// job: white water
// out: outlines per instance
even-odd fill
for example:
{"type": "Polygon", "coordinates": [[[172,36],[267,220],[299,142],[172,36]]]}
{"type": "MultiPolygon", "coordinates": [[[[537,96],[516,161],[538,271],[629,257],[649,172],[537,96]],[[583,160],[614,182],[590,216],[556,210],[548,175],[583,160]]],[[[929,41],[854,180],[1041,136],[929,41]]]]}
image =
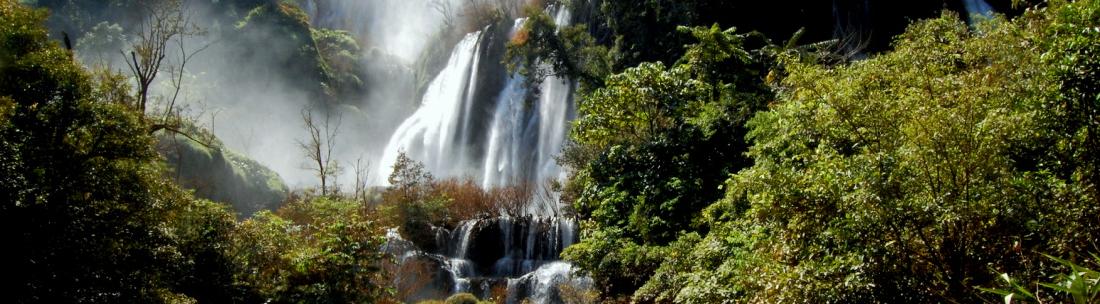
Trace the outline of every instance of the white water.
{"type": "Polygon", "coordinates": [[[572,276],[573,266],[568,263],[559,261],[546,264],[540,267],[536,270],[521,277],[508,280],[508,294],[507,303],[513,303],[518,302],[525,298],[529,299],[534,303],[548,303],[554,300],[552,296],[555,287],[564,284],[570,284],[579,288],[590,288],[592,284],[591,278],[577,277],[572,276]]]}
{"type": "MultiPolygon", "coordinates": [[[[498,98],[489,137],[482,175],[482,185],[486,188],[501,186],[524,181],[533,182],[539,185],[549,180],[564,180],[563,172],[554,158],[560,151],[564,143],[569,123],[576,115],[571,98],[573,91],[573,84],[570,80],[555,76],[547,77],[539,86],[540,94],[536,104],[530,105],[525,98],[527,94],[523,84],[527,80],[517,74],[512,76],[498,98]]],[[[560,207],[550,202],[558,201],[554,193],[537,193],[536,195],[549,196],[549,200],[533,200],[537,205],[527,206],[527,214],[538,215],[557,215],[560,207]]],[[[568,25],[571,17],[567,9],[558,9],[554,21],[559,25],[568,25]]],[[[514,24],[512,34],[523,24],[524,19],[518,19],[514,24]]]]}
{"type": "Polygon", "coordinates": [[[468,160],[461,157],[465,154],[463,145],[458,144],[461,114],[472,101],[468,93],[472,80],[476,78],[477,71],[474,67],[480,52],[479,43],[483,33],[479,31],[468,35],[456,45],[445,68],[431,82],[423,97],[421,105],[415,113],[401,124],[390,139],[379,163],[381,169],[376,171],[376,183],[385,184],[389,174],[388,168],[392,168],[399,153],[404,152],[411,158],[424,164],[427,170],[435,175],[450,176],[463,175],[468,164],[468,160]]]}
{"type": "MultiPolygon", "coordinates": [[[[374,178],[375,184],[386,185],[386,180],[399,153],[404,152],[412,159],[423,163],[426,169],[435,176],[450,177],[480,177],[480,184],[484,189],[529,181],[538,186],[552,179],[559,180],[565,177],[554,158],[560,151],[575,111],[572,99],[573,81],[558,77],[548,77],[539,85],[540,93],[536,102],[528,102],[529,93],[524,85],[525,79],[519,75],[510,75],[493,103],[492,118],[485,129],[474,128],[471,120],[478,105],[487,104],[475,98],[479,73],[505,73],[501,71],[479,71],[482,48],[480,43],[481,31],[467,35],[454,49],[446,67],[431,82],[419,109],[402,123],[390,139],[385,149],[374,178]],[[475,145],[485,149],[470,149],[475,145]]],[[[537,193],[541,197],[547,197],[552,199],[532,200],[539,204],[527,207],[526,214],[545,216],[559,214],[554,193],[537,193]]],[[[558,9],[554,20],[559,24],[569,24],[570,14],[566,9],[558,9]]],[[[524,23],[522,18],[513,24],[512,33],[524,23]]]]}
{"type": "MultiPolygon", "coordinates": [[[[502,217],[464,221],[452,231],[438,229],[446,235],[436,237],[437,247],[434,252],[424,252],[408,241],[403,239],[395,228],[387,231],[387,243],[383,250],[396,256],[399,263],[419,262],[437,265],[436,275],[447,278],[444,282],[431,281],[434,287],[447,293],[471,292],[484,299],[490,297],[493,286],[506,287],[508,303],[517,303],[529,298],[535,303],[556,303],[557,287],[561,284],[570,284],[579,289],[589,288],[591,282],[586,278],[573,276],[571,264],[558,260],[560,252],[576,241],[577,223],[572,219],[560,217],[537,217],[526,216],[518,218],[502,217]],[[472,250],[476,244],[482,246],[479,250],[472,250]],[[486,250],[493,247],[500,250],[486,250]]],[[[398,273],[398,278],[404,275],[421,276],[433,276],[425,273],[398,273]]]]}
{"type": "MultiPolygon", "coordinates": [[[[454,47],[445,67],[429,84],[418,109],[400,125],[388,141],[373,179],[373,183],[384,185],[397,156],[403,152],[412,159],[422,163],[429,172],[440,177],[476,177],[484,189],[522,182],[542,183],[549,179],[564,179],[563,172],[554,159],[562,147],[575,111],[572,96],[575,84],[570,80],[558,77],[548,77],[540,83],[538,98],[532,98],[521,75],[508,75],[502,70],[482,70],[488,60],[502,60],[487,55],[492,31],[487,29],[469,34],[454,47]],[[506,79],[500,87],[492,88],[478,82],[480,76],[491,75],[498,73],[506,79]],[[495,94],[478,94],[479,90],[494,90],[495,94]],[[495,96],[490,100],[477,100],[478,96],[495,96]],[[473,121],[478,117],[489,120],[483,122],[473,121]]],[[[426,253],[414,248],[417,258],[435,260],[452,283],[450,292],[472,292],[483,298],[487,297],[492,286],[507,286],[510,304],[528,297],[536,303],[555,302],[556,286],[565,283],[584,283],[586,279],[572,277],[570,264],[560,261],[560,252],[576,241],[577,222],[559,216],[556,193],[539,192],[534,194],[544,199],[533,199],[534,204],[526,207],[526,216],[518,218],[502,217],[462,222],[451,231],[434,228],[435,253],[426,253]]],[[[566,9],[553,9],[557,24],[568,24],[571,17],[566,9]]],[[[514,21],[512,35],[523,24],[524,19],[514,21]]]]}

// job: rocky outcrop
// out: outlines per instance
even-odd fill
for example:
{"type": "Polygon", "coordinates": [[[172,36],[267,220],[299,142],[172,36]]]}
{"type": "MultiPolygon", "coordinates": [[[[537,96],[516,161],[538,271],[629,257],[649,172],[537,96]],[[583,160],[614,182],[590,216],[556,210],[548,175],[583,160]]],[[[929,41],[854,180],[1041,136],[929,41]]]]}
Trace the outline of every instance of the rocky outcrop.
{"type": "Polygon", "coordinates": [[[216,141],[204,145],[180,135],[161,135],[159,139],[158,148],[171,168],[170,177],[183,187],[194,191],[195,195],[202,198],[230,204],[239,216],[247,217],[260,210],[273,210],[286,200],[288,189],[278,174],[255,161],[226,148],[216,141]]]}

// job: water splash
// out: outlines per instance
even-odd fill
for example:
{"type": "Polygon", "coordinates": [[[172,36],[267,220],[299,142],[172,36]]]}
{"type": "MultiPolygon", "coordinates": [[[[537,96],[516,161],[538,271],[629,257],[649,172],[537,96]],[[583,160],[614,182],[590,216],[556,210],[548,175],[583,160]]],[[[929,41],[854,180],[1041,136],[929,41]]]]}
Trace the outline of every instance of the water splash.
{"type": "Polygon", "coordinates": [[[555,287],[567,284],[579,289],[589,289],[592,285],[592,279],[584,277],[576,277],[572,275],[573,268],[571,264],[559,261],[543,265],[536,270],[523,276],[508,281],[508,303],[517,303],[525,299],[529,300],[533,303],[543,304],[548,303],[557,303],[562,301],[555,287]]]}

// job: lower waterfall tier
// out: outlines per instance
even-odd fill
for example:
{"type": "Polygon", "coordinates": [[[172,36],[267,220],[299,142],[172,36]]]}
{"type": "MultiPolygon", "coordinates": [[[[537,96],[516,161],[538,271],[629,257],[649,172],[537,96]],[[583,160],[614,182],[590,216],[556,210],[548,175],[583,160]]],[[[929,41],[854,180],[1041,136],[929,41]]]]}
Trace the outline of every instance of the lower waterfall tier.
{"type": "Polygon", "coordinates": [[[577,241],[576,222],[571,218],[526,216],[517,218],[502,217],[463,221],[452,230],[434,226],[435,242],[429,246],[419,246],[401,236],[397,229],[390,229],[385,250],[396,257],[398,270],[396,276],[399,288],[406,290],[403,300],[410,301],[444,297],[453,293],[468,292],[483,298],[503,298],[509,303],[518,303],[526,299],[539,303],[559,303],[558,286],[568,284],[575,288],[587,289],[591,284],[590,279],[572,276],[572,265],[559,259],[562,250],[577,241]]]}

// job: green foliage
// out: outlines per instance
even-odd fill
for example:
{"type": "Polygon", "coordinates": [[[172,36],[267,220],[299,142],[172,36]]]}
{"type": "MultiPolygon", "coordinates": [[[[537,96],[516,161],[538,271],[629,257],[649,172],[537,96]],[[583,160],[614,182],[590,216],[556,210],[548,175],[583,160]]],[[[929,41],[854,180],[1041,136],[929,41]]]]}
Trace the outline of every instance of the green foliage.
{"type": "Polygon", "coordinates": [[[47,13],[29,9],[10,1],[0,1],[0,97],[3,113],[0,120],[0,222],[4,222],[3,237],[14,249],[2,283],[9,287],[8,300],[15,302],[139,302],[154,303],[193,298],[227,300],[231,292],[203,291],[202,282],[217,282],[233,269],[220,262],[219,247],[223,245],[228,213],[208,203],[195,201],[162,178],[163,167],[159,163],[141,116],[119,103],[118,78],[106,77],[94,85],[90,76],[74,62],[69,52],[48,39],[42,24],[47,13]]]}
{"type": "Polygon", "coordinates": [[[337,97],[356,96],[353,94],[363,94],[365,90],[363,79],[367,77],[359,61],[362,55],[358,42],[347,31],[318,28],[312,28],[311,32],[321,57],[324,61],[324,66],[328,74],[333,77],[332,89],[337,97]]]}
{"type": "Polygon", "coordinates": [[[972,302],[982,300],[973,288],[997,280],[988,267],[1032,277],[1054,273],[1031,252],[1044,251],[1065,255],[1095,246],[1097,218],[1095,183],[1084,177],[1090,162],[1085,123],[1066,126],[1078,112],[1065,111],[1065,105],[1083,101],[1064,93],[1074,91],[1057,59],[1074,56],[1046,46],[1081,39],[1050,34],[1061,21],[1096,27],[1096,19],[1068,18],[1062,16],[1095,16],[1095,2],[1053,3],[1046,9],[1035,10],[1013,21],[997,19],[969,27],[952,15],[915,23],[897,41],[893,52],[837,68],[791,61],[784,67],[789,74],[781,83],[778,102],[748,122],[753,165],[730,178],[726,197],[702,213],[713,230],[696,243],[688,250],[678,249],[689,258],[669,260],[637,297],[699,303],[731,298],[751,302],[972,302]]]}
{"type": "MultiPolygon", "coordinates": [[[[1042,255],[1068,269],[1069,273],[1059,273],[1054,276],[1054,282],[1044,283],[1034,283],[1033,285],[1049,289],[1060,295],[1068,296],[1073,303],[1080,304],[1093,303],[1100,299],[1100,273],[1087,266],[1082,266],[1067,260],[1044,254],[1042,255]]],[[[997,294],[1004,297],[1004,303],[1010,303],[1015,299],[1026,300],[1039,300],[1040,293],[1029,291],[1027,287],[1023,286],[1017,281],[1013,279],[1006,273],[1001,273],[1000,278],[1000,283],[1007,287],[1003,289],[977,288],[983,291],[997,294]]],[[[1091,264],[1093,268],[1100,265],[1100,257],[1093,254],[1091,264]]]]}
{"type": "Polygon", "coordinates": [[[531,184],[524,184],[511,187],[484,190],[471,179],[462,180],[454,179],[435,180],[422,164],[410,158],[404,153],[399,153],[388,181],[391,185],[382,194],[381,210],[391,220],[388,224],[399,227],[399,231],[405,239],[412,241],[424,249],[435,248],[435,232],[432,227],[442,227],[455,228],[460,221],[498,215],[502,213],[518,216],[522,207],[518,204],[527,201],[534,189],[531,184]]]}
{"type": "MultiPolygon", "coordinates": [[[[238,224],[223,205],[193,198],[166,179],[166,167],[154,149],[154,137],[149,135],[147,121],[126,105],[131,98],[125,77],[101,71],[91,75],[75,63],[71,53],[49,40],[42,24],[46,17],[45,11],[29,9],[10,0],[0,1],[0,102],[0,222],[5,225],[0,235],[12,247],[7,270],[0,278],[7,288],[6,300],[16,303],[126,302],[143,303],[372,302],[389,299],[388,282],[379,266],[386,259],[380,252],[383,234],[365,209],[355,202],[324,199],[296,201],[276,214],[264,211],[254,219],[238,224]]],[[[233,155],[227,155],[227,162],[242,162],[233,155]]]]}
{"type": "Polygon", "coordinates": [[[242,302],[257,301],[255,293],[236,280],[235,274],[242,270],[230,254],[232,234],[237,224],[235,218],[227,207],[215,202],[199,200],[176,211],[170,215],[168,222],[173,224],[171,232],[176,239],[181,256],[185,258],[179,260],[174,273],[177,289],[182,293],[200,303],[221,302],[242,302]]]}
{"type": "MultiPolygon", "coordinates": [[[[181,186],[194,191],[195,196],[226,203],[232,205],[234,211],[245,217],[263,209],[274,210],[286,199],[289,190],[278,174],[257,162],[229,149],[211,135],[206,133],[210,139],[200,143],[188,137],[176,134],[159,136],[158,148],[174,172],[168,175],[181,186]]],[[[205,133],[192,126],[187,126],[188,132],[194,134],[205,133]]]]}
{"type": "MultiPolygon", "coordinates": [[[[1031,252],[1042,251],[1065,255],[1093,249],[1100,224],[1095,181],[1096,67],[1098,3],[1054,1],[1011,22],[997,18],[969,27],[952,15],[915,23],[898,39],[893,52],[843,66],[824,66],[806,58],[825,58],[809,49],[790,45],[746,53],[740,46],[746,37],[714,27],[680,28],[698,40],[672,68],[646,63],[608,78],[605,86],[582,98],[573,134],[575,145],[565,152],[564,163],[578,169],[568,187],[577,212],[585,219],[582,240],[562,254],[590,273],[608,299],[633,293],[633,301],[702,303],[731,302],[968,302],[983,300],[973,289],[996,280],[989,267],[1025,277],[1050,276],[1060,269],[1039,261],[1031,252]],[[750,131],[737,131],[769,95],[760,78],[769,67],[756,63],[769,56],[782,58],[783,65],[769,72],[766,81],[778,91],[777,101],[745,124],[750,131]],[[711,205],[708,181],[736,172],[724,187],[725,198],[711,205]],[[734,153],[705,155],[713,137],[734,153]],[[750,140],[749,160],[734,161],[746,147],[737,141],[742,134],[750,140]]],[[[1071,291],[1081,276],[1057,276],[1056,290],[1071,291]]]]}
{"type": "Polygon", "coordinates": [[[610,57],[607,48],[599,45],[589,33],[586,25],[565,26],[556,24],[554,19],[541,7],[530,5],[525,7],[527,19],[508,44],[503,61],[508,69],[526,77],[528,88],[537,88],[544,78],[550,76],[564,76],[579,80],[584,86],[593,88],[602,86],[602,78],[610,73],[610,57]]]}
{"type": "Polygon", "coordinates": [[[580,102],[578,112],[585,114],[575,122],[576,131],[572,135],[578,143],[593,146],[599,149],[605,149],[617,144],[634,144],[646,142],[654,137],[660,132],[678,126],[688,111],[698,110],[693,105],[705,102],[703,95],[709,88],[707,84],[690,78],[686,69],[681,67],[670,70],[660,63],[646,63],[609,77],[605,87],[595,91],[580,102]]]}
{"type": "Polygon", "coordinates": [[[678,27],[678,31],[682,33],[688,33],[698,41],[688,46],[684,55],[680,60],[696,75],[700,75],[700,80],[716,86],[720,80],[732,84],[736,79],[717,79],[722,76],[736,77],[741,76],[757,76],[755,75],[743,75],[736,73],[731,73],[732,69],[741,68],[741,65],[751,62],[753,56],[741,48],[744,37],[735,34],[735,28],[722,30],[715,24],[710,27],[696,27],[692,28],[683,26],[678,27]]]}
{"type": "Polygon", "coordinates": [[[703,208],[720,198],[722,182],[732,173],[748,164],[741,154],[745,151],[743,122],[761,107],[770,94],[759,82],[759,66],[769,59],[758,52],[750,53],[740,47],[741,36],[712,27],[684,30],[699,36],[698,43],[687,46],[687,55],[670,69],[659,63],[645,63],[607,78],[604,86],[584,96],[580,101],[572,135],[575,145],[566,150],[566,165],[579,169],[566,188],[576,192],[565,197],[575,197],[574,208],[587,221],[580,243],[566,250],[563,255],[591,274],[606,296],[628,295],[647,281],[660,266],[670,243],[685,231],[707,232],[708,227],[699,217],[703,208]]]}
{"type": "Polygon", "coordinates": [[[413,242],[422,248],[434,248],[434,233],[431,228],[433,225],[440,226],[447,220],[446,203],[445,198],[432,195],[433,189],[433,178],[422,164],[408,157],[404,153],[400,153],[393,167],[393,171],[388,179],[390,186],[382,195],[384,204],[381,211],[391,219],[390,225],[398,226],[399,231],[404,238],[413,242]]]}
{"type": "MultiPolygon", "coordinates": [[[[1050,38],[1044,46],[1048,50],[1041,55],[1045,64],[1051,66],[1060,86],[1059,99],[1064,102],[1055,104],[1059,120],[1050,121],[1055,125],[1055,130],[1068,139],[1057,144],[1063,146],[1079,147],[1074,154],[1064,156],[1065,166],[1058,171],[1075,175],[1091,184],[1097,184],[1099,167],[1095,156],[1100,152],[1100,33],[1096,29],[1100,13],[1100,4],[1095,1],[1079,1],[1068,5],[1063,1],[1055,1],[1056,5],[1047,8],[1046,19],[1050,24],[1044,35],[1050,38]]],[[[1094,189],[1092,194],[1093,198],[1100,197],[1094,189]]]]}
{"type": "Polygon", "coordinates": [[[1038,140],[1033,121],[1034,97],[1043,93],[1043,78],[1035,59],[1015,55],[1032,53],[1017,44],[1003,42],[1022,38],[1004,26],[992,26],[972,37],[963,22],[949,17],[916,24],[899,41],[895,52],[838,70],[815,67],[793,67],[785,84],[795,89],[783,94],[784,103],[751,121],[755,166],[731,179],[731,200],[746,200],[752,209],[745,216],[776,231],[776,245],[762,247],[786,253],[776,258],[783,272],[808,274],[800,279],[776,278],[780,298],[824,300],[869,297],[903,300],[967,297],[966,282],[984,277],[984,265],[964,256],[997,256],[1004,246],[1025,236],[1008,227],[1023,227],[1029,218],[1026,213],[1041,210],[1034,202],[1044,195],[1032,186],[1048,179],[1040,172],[1015,172],[1006,152],[1016,143],[1038,140]],[[846,285],[827,286],[841,277],[846,285]],[[784,293],[784,289],[796,286],[801,291],[784,293]]]}
{"type": "Polygon", "coordinates": [[[233,236],[232,255],[244,269],[238,273],[238,281],[255,291],[263,298],[282,303],[316,303],[373,302],[388,298],[390,291],[384,287],[389,286],[381,270],[385,258],[380,248],[384,241],[382,229],[357,202],[320,197],[310,200],[295,200],[276,212],[262,211],[239,225],[233,236]]]}
{"type": "MultiPolygon", "coordinates": [[[[285,3],[267,3],[253,8],[247,15],[236,24],[236,31],[232,32],[228,38],[237,41],[236,45],[240,47],[238,56],[245,61],[239,65],[246,68],[240,71],[243,79],[250,79],[244,76],[255,73],[271,73],[268,71],[248,71],[261,67],[280,66],[279,75],[290,75],[296,80],[287,82],[310,94],[312,99],[328,101],[338,92],[333,87],[334,77],[321,52],[318,44],[314,38],[307,15],[297,6],[285,3]]],[[[330,51],[338,54],[341,47],[337,41],[325,40],[330,43],[336,42],[336,45],[327,45],[330,51]]]]}
{"type": "Polygon", "coordinates": [[[634,289],[643,284],[660,265],[666,252],[661,246],[642,245],[634,241],[619,228],[598,227],[589,222],[582,226],[584,233],[580,242],[569,247],[561,255],[579,266],[591,275],[603,296],[614,296],[631,293],[634,289]]]}

